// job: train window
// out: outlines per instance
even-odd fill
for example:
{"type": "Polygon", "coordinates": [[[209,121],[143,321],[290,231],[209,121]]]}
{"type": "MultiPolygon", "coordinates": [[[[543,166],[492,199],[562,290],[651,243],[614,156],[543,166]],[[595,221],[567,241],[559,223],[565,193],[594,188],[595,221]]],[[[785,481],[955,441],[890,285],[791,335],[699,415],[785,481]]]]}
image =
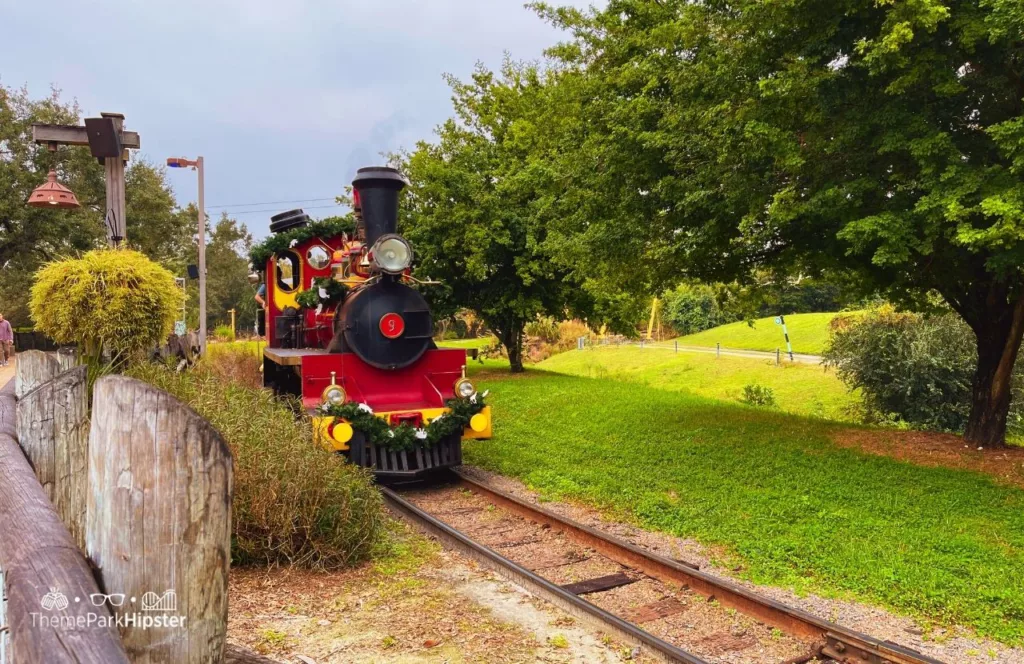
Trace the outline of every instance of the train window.
{"type": "Polygon", "coordinates": [[[292,292],[298,289],[300,273],[299,256],[292,252],[288,252],[277,256],[275,274],[278,289],[287,292],[292,292]]]}
{"type": "Polygon", "coordinates": [[[314,269],[321,270],[327,267],[330,261],[330,256],[328,253],[322,246],[317,245],[310,248],[307,252],[306,258],[309,263],[314,269]]]}

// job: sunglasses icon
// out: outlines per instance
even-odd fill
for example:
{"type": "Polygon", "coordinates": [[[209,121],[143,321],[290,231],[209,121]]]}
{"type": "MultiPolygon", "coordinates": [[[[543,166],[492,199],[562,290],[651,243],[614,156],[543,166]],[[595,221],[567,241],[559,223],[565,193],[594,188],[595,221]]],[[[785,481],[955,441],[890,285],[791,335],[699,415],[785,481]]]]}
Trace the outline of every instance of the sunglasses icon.
{"type": "Polygon", "coordinates": [[[124,604],[125,598],[125,594],[105,594],[97,593],[89,595],[90,600],[94,606],[100,607],[106,602],[115,607],[120,607],[124,604]]]}

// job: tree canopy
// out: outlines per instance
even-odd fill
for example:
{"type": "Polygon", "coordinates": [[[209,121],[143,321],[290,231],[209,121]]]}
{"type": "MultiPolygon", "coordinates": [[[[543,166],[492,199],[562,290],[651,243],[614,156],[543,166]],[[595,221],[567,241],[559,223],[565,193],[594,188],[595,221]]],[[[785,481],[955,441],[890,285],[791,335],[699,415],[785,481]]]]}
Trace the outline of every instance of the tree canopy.
{"type": "Polygon", "coordinates": [[[709,280],[743,279],[757,269],[851,272],[862,286],[914,306],[936,292],[973,328],[980,358],[967,437],[980,443],[1001,444],[1010,394],[1009,381],[1024,330],[1024,117],[1024,5],[1008,0],[923,0],[911,3],[882,3],[869,0],[790,2],[755,0],[695,3],[678,0],[611,0],[605,9],[589,11],[534,5],[543,16],[572,32],[572,39],[552,49],[561,104],[548,112],[569,115],[556,169],[565,188],[551,241],[564,249],[576,276],[645,272],[654,283],[679,274],[709,280]]]}
{"type": "Polygon", "coordinates": [[[401,156],[401,167],[412,181],[403,204],[401,231],[408,236],[417,255],[417,276],[438,279],[444,284],[423,288],[438,316],[449,315],[462,306],[474,310],[496,334],[508,352],[513,371],[522,371],[522,337],[525,324],[539,315],[584,315],[592,310],[594,302],[565,268],[556,263],[546,242],[552,203],[553,173],[545,166],[545,135],[542,128],[545,86],[537,68],[507,63],[499,75],[479,68],[468,83],[449,78],[458,121],[450,119],[437,129],[437,143],[421,142],[413,153],[401,156]]]}

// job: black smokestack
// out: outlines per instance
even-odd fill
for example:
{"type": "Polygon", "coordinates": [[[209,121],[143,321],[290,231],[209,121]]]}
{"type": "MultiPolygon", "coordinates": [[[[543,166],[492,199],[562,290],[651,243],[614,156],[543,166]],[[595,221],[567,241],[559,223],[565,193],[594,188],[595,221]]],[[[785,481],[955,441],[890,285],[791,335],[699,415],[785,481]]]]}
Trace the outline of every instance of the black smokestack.
{"type": "Polygon", "coordinates": [[[404,178],[397,169],[389,167],[365,167],[359,169],[352,183],[359,196],[366,236],[365,243],[371,247],[382,234],[395,233],[397,229],[398,199],[399,193],[407,184],[404,178]]]}

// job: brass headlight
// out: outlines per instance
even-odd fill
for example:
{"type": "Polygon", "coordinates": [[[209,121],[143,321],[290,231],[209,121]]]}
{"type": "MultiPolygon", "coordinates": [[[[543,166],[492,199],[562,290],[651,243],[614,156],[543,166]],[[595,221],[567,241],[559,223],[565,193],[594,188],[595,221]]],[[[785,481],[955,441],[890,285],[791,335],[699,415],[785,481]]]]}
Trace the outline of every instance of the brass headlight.
{"type": "Polygon", "coordinates": [[[326,404],[333,406],[339,406],[344,404],[347,398],[347,395],[345,391],[340,385],[333,384],[324,389],[322,396],[322,401],[326,404]]]}
{"type": "Polygon", "coordinates": [[[465,378],[460,378],[455,385],[455,391],[456,395],[465,398],[471,397],[476,391],[475,387],[469,379],[465,378]]]}

